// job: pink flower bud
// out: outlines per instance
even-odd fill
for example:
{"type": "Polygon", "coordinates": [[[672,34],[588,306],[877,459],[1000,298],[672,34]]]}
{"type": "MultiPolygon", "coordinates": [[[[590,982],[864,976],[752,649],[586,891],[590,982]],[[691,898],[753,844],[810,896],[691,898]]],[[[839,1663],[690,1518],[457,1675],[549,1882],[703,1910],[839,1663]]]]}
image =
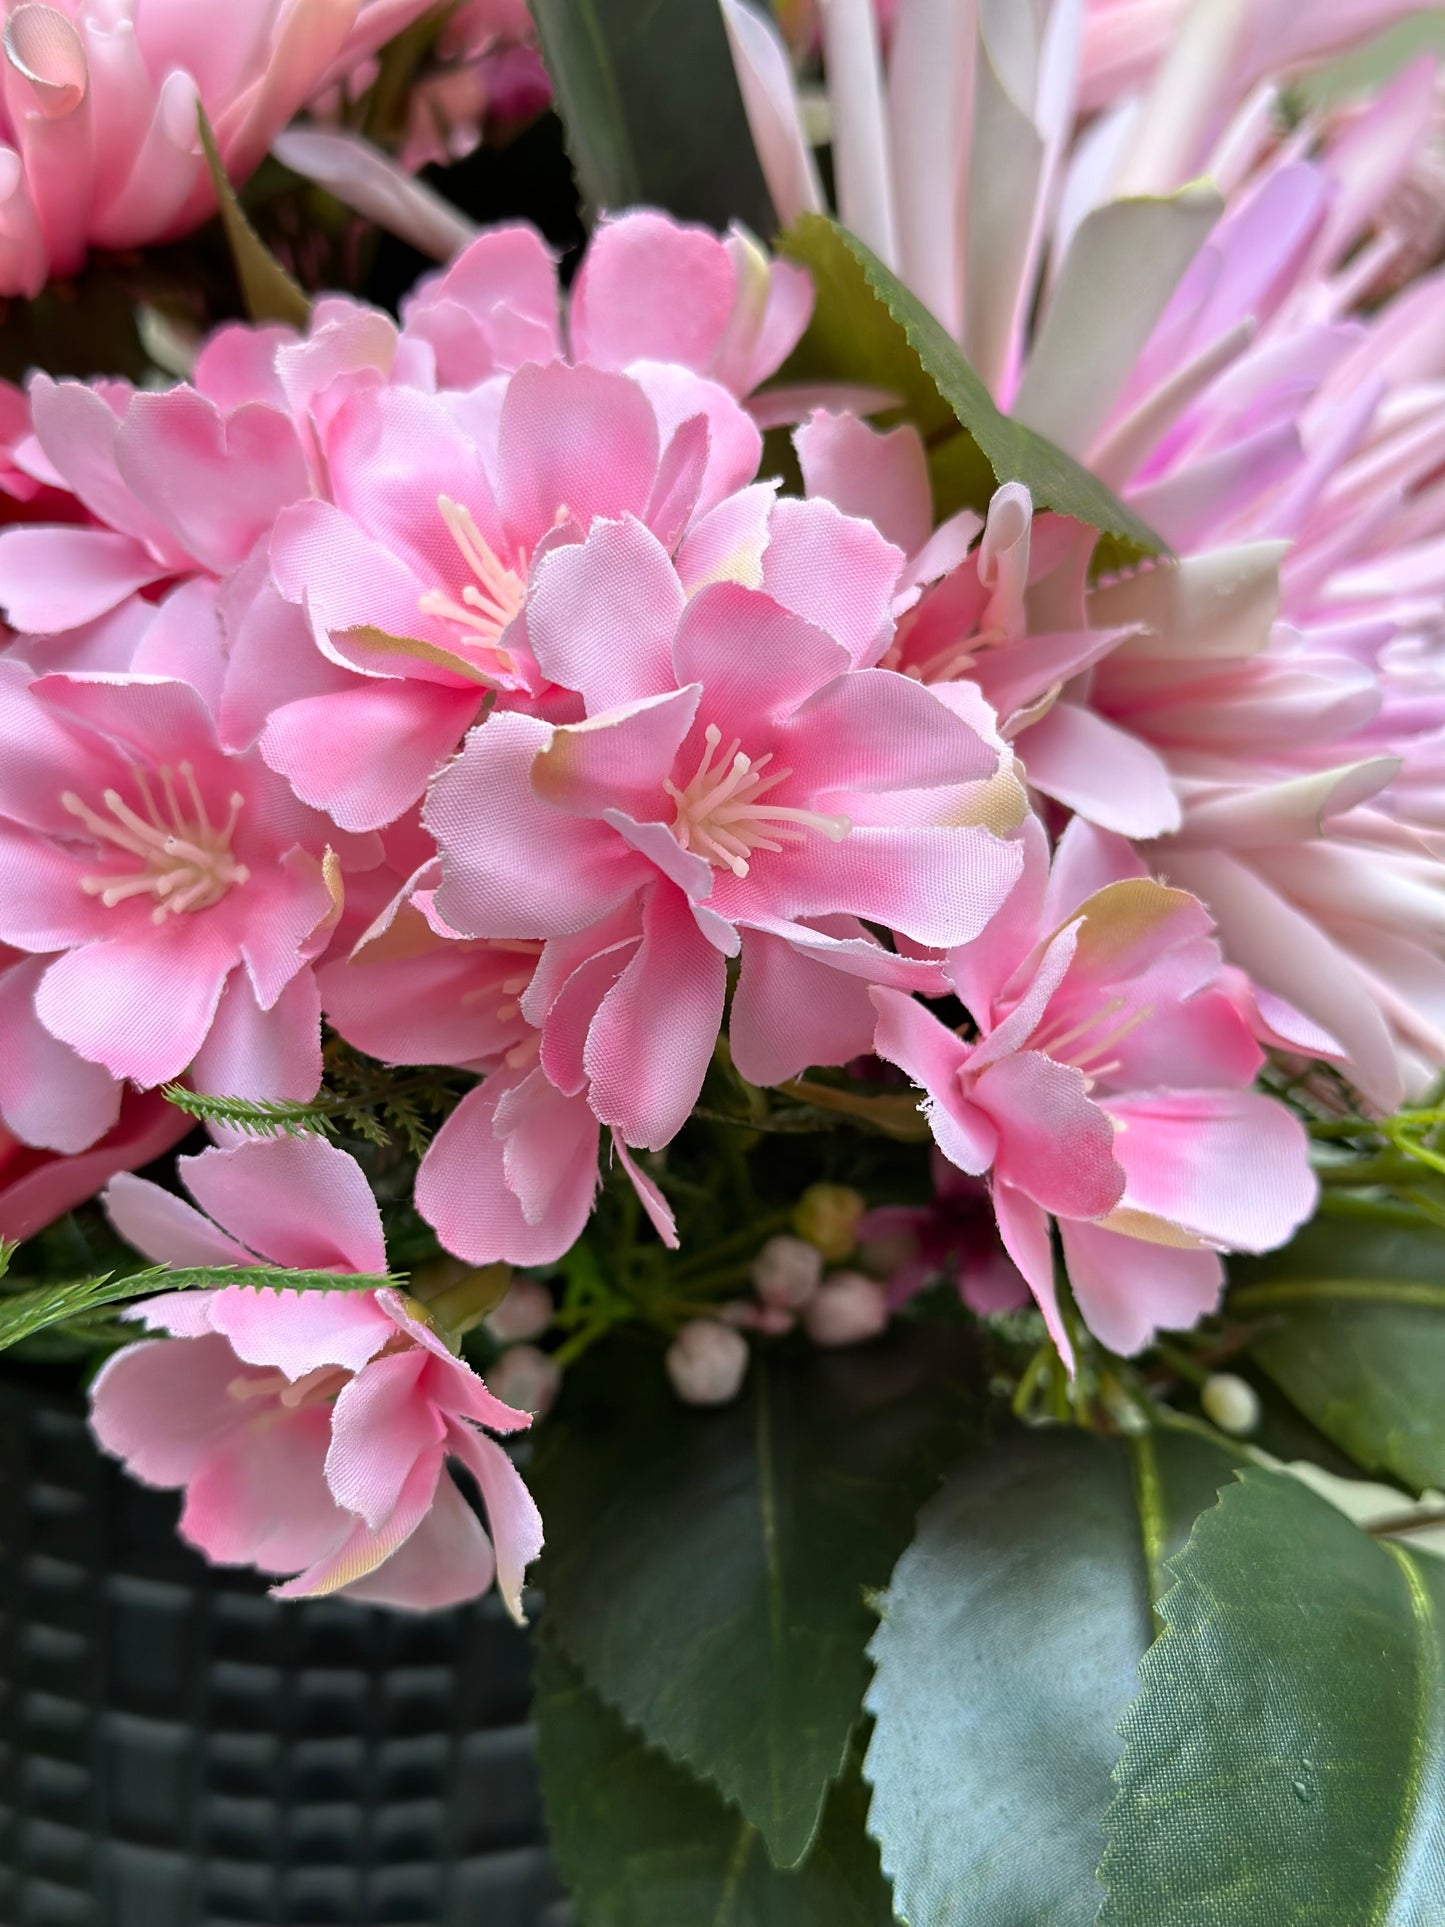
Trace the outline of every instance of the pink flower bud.
{"type": "Polygon", "coordinates": [[[540,1419],[552,1408],[560,1386],[562,1374],[553,1358],[530,1345],[517,1345],[507,1351],[486,1374],[487,1385],[503,1402],[540,1419]]]}
{"type": "Polygon", "coordinates": [[[718,1317],[726,1324],[740,1330],[751,1330],[771,1335],[782,1335],[792,1330],[796,1323],[796,1314],[780,1306],[761,1304],[749,1299],[736,1299],[725,1302],[718,1309],[718,1317]]]}
{"type": "Polygon", "coordinates": [[[839,1272],[824,1283],[802,1313],[805,1329],[814,1343],[824,1347],[842,1347],[861,1343],[878,1335],[888,1323],[889,1310],[884,1290],[875,1282],[860,1272],[839,1272]]]}
{"type": "Polygon", "coordinates": [[[731,1401],[740,1389],[748,1364],[748,1345],[740,1333],[725,1324],[709,1319],[697,1319],[684,1324],[666,1356],[666,1370],[676,1392],[684,1402],[699,1405],[720,1405],[731,1401]]]}
{"type": "Polygon", "coordinates": [[[510,1287],[506,1294],[484,1321],[488,1332],[503,1345],[531,1339],[546,1331],[551,1321],[554,1308],[551,1295],[544,1286],[532,1280],[518,1279],[510,1287]]]}
{"type": "Polygon", "coordinates": [[[759,1298],[766,1304],[789,1310],[801,1309],[813,1296],[821,1283],[823,1257],[815,1246],[798,1237],[780,1235],[770,1239],[763,1245],[751,1268],[752,1281],[759,1298]]]}

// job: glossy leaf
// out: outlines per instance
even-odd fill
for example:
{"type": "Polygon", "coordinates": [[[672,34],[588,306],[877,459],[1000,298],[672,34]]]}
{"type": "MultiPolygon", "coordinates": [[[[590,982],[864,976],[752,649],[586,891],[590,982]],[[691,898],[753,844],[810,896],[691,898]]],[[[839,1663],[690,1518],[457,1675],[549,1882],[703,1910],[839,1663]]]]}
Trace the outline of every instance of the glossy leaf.
{"type": "Polygon", "coordinates": [[[247,313],[252,323],[281,322],[304,330],[310,318],[310,302],[301,288],[268,250],[247,217],[221,163],[212,130],[204,109],[198,107],[200,137],[247,313]]]}
{"type": "Polygon", "coordinates": [[[596,1690],[653,1744],[720,1789],[761,1832],[778,1866],[799,1863],[815,1835],[829,1784],[841,1771],[867,1682],[866,1645],[874,1623],[865,1592],[885,1583],[923,1501],[975,1431],[982,1393],[969,1367],[963,1328],[903,1325],[889,1339],[854,1352],[821,1354],[804,1345],[756,1352],[741,1397],[717,1411],[685,1407],[673,1395],[656,1352],[611,1351],[569,1375],[563,1402],[542,1434],[531,1482],[548,1524],[548,1552],[541,1573],[549,1629],[596,1690]]]}
{"type": "Polygon", "coordinates": [[[760,1836],[735,1810],[665,1757],[649,1748],[588,1688],[576,1668],[545,1638],[538,1652],[536,1711],[543,1790],[556,1860],[577,1902],[581,1927],[888,1927],[893,1918],[873,1845],[863,1830],[863,1794],[856,1776],[833,1790],[815,1846],[799,1871],[781,1873],[771,1865],[760,1836]]]}
{"type": "Polygon", "coordinates": [[[1313,1423],[1367,1471],[1385,1473],[1416,1488],[1445,1486],[1445,1232],[1422,1221],[1418,1226],[1321,1218],[1310,1225],[1283,1251],[1233,1268],[1237,1283],[1228,1300],[1228,1314],[1258,1328],[1249,1355],[1313,1423]]]}
{"type": "Polygon", "coordinates": [[[712,0],[587,0],[530,0],[582,193],[595,214],[644,203],[720,229],[739,219],[761,237],[770,234],[777,223],[750,133],[719,8],[712,0]]]}
{"type": "Polygon", "coordinates": [[[291,1271],[276,1267],[152,1268],[119,1277],[103,1276],[87,1280],[62,1282],[0,1293],[0,1351],[51,1327],[80,1318],[111,1305],[174,1291],[239,1286],[276,1290],[359,1290],[401,1285],[404,1281],[389,1275],[344,1274],[321,1271],[291,1271]]]}
{"type": "Polygon", "coordinates": [[[783,372],[786,381],[858,383],[893,393],[929,445],[936,511],[940,518],[966,506],[983,510],[996,483],[1017,479],[1029,487],[1035,506],[1070,516],[1114,538],[1114,554],[1124,558],[1162,552],[1163,542],[1124,503],[1069,455],[999,410],[984,384],[939,322],[862,242],[827,216],[806,214],[779,238],[779,251],[811,270],[818,295],[809,328],[783,372]]]}
{"type": "Polygon", "coordinates": [[[1445,1563],[1393,1543],[1375,1542],[1296,1479],[1251,1468],[1199,1520],[1187,1549],[1172,1562],[1177,1583],[1161,1603],[1166,1628],[1142,1664],[1140,1694],[1123,1722],[1124,1750],[1115,1774],[1118,1793],[1105,1822],[1110,1844],[1100,1871],[1109,1893],[1098,1919],[1104,1927],[1433,1927],[1445,1914],[1445,1563]]]}
{"type": "Polygon", "coordinates": [[[920,1514],[917,1536],[894,1570],[871,1649],[877,1670],[866,1700],[876,1724],[863,1769],[874,1790],[868,1828],[879,1842],[900,1917],[920,1927],[1089,1927],[1103,1898],[1096,1876],[1118,1742],[1115,1726],[1137,1688],[1137,1665],[1153,1634],[1151,1600],[1167,1582],[1161,1565],[1234,1469],[1234,1450],[1195,1431],[1160,1430],[1129,1441],[1055,1429],[1015,1436],[962,1468],[920,1514]]]}

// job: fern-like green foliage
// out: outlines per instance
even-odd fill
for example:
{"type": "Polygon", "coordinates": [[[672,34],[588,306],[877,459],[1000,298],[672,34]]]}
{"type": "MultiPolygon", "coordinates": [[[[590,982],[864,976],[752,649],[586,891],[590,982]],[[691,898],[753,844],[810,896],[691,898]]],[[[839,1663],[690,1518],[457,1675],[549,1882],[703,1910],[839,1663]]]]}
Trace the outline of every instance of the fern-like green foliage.
{"type": "Polygon", "coordinates": [[[162,1094],[166,1100],[191,1116],[208,1123],[217,1121],[256,1137],[297,1136],[306,1134],[335,1135],[338,1126],[327,1101],[320,1098],[306,1102],[267,1099],[253,1100],[193,1091],[177,1082],[163,1086],[162,1094]]]}
{"type": "MultiPolygon", "coordinates": [[[[169,1291],[239,1286],[280,1291],[309,1290],[352,1291],[404,1286],[405,1281],[389,1274],[343,1274],[321,1271],[297,1271],[261,1266],[255,1267],[168,1268],[155,1267],[118,1277],[109,1274],[85,1280],[60,1282],[0,1293],[0,1351],[53,1326],[73,1323],[109,1306],[169,1291]]],[[[0,1253],[8,1261],[9,1250],[0,1253]]]]}
{"type": "Polygon", "coordinates": [[[383,1150],[398,1140],[412,1157],[421,1158],[440,1119],[449,1113],[469,1080],[447,1070],[423,1069],[400,1074],[355,1052],[334,1036],[327,1039],[324,1052],[327,1082],[313,1099],[305,1101],[253,1100],[193,1091],[176,1082],[163,1087],[164,1097],[191,1116],[208,1123],[219,1123],[256,1137],[311,1134],[359,1139],[383,1150]]]}

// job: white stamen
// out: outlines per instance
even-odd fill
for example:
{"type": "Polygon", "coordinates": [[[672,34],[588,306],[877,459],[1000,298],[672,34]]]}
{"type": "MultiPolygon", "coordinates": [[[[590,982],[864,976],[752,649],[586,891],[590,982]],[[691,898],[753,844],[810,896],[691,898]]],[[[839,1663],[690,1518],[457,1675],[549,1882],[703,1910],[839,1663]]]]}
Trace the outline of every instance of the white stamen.
{"type": "Polygon", "coordinates": [[[131,771],[146,814],[137,813],[115,789],[107,789],[101,798],[110,817],[95,812],[72,791],[63,792],[60,803],[95,838],[141,860],[143,870],[83,876],[80,887],[109,908],[146,893],[157,899],[151,921],[160,925],[167,916],[209,908],[220,902],[232,886],[249,881],[249,868],[233,859],[231,844],[244,799],[238,792],[229,797],[227,819],[218,827],[211,822],[190,762],[183,762],[178,771],[187,798],[184,805],[178,795],[172,770],[164,765],[157,771],[165,807],[159,807],[145,771],[137,767],[131,771]]]}
{"type": "Polygon", "coordinates": [[[685,788],[666,780],[665,787],[677,806],[673,830],[681,846],[741,878],[748,876],[750,859],[756,850],[780,852],[785,844],[800,842],[811,829],[839,842],[853,827],[847,817],[762,802],[767,793],[793,773],[788,767],[763,773],[772,760],[771,752],[755,760],[742,753],[736,737],[715,765],[713,760],[723,739],[717,725],[709,724],[704,733],[705,749],[696,771],[685,788]]]}
{"type": "Polygon", "coordinates": [[[473,580],[462,586],[459,601],[440,590],[428,591],[418,599],[420,612],[449,621],[468,630],[467,644],[486,650],[504,673],[514,670],[516,660],[498,645],[501,636],[522,608],[526,593],[525,577],[504,566],[478,528],[470,511],[445,495],[438,496],[438,510],[473,580]]]}
{"type": "Polygon", "coordinates": [[[1153,1016],[1153,1005],[1142,1007],[1100,1036],[1092,1036],[1099,1026],[1125,1006],[1126,998],[1119,994],[1103,1004],[1089,1016],[1057,1036],[1037,1036],[1031,1040],[1030,1047],[1045,1053],[1057,1062],[1067,1063],[1084,1072],[1091,1082],[1120,1068],[1119,1059],[1102,1064],[1098,1061],[1134,1030],[1153,1016]],[[1068,1047],[1087,1038],[1086,1048],[1071,1052],[1068,1047]]]}

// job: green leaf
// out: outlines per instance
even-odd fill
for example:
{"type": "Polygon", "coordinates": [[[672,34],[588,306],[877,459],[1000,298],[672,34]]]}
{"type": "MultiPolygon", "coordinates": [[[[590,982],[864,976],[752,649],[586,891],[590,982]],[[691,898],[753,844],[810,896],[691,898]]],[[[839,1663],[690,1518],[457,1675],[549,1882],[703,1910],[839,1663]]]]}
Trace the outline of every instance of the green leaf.
{"type": "Polygon", "coordinates": [[[1385,1473],[1416,1489],[1445,1483],[1445,1232],[1423,1223],[1417,1226],[1331,1218],[1315,1220],[1284,1251],[1231,1267],[1236,1283],[1226,1306],[1230,1316],[1259,1326],[1249,1348],[1250,1356],[1314,1425],[1366,1470],[1385,1473]]]}
{"type": "Polygon", "coordinates": [[[304,330],[311,316],[308,297],[265,246],[248,219],[222,165],[212,129],[204,109],[198,105],[200,137],[247,313],[253,323],[280,322],[304,330]]]}
{"type": "Polygon", "coordinates": [[[594,213],[645,203],[720,229],[737,219],[760,236],[770,235],[777,223],[747,121],[719,6],[710,0],[530,0],[582,192],[594,213]]]}
{"type": "Polygon", "coordinates": [[[1385,87],[1410,61],[1424,54],[1445,57],[1445,9],[1425,9],[1393,23],[1379,35],[1350,50],[1295,82],[1289,92],[1303,111],[1326,112],[1385,87]]]}
{"type": "Polygon", "coordinates": [[[239,1286],[276,1290],[373,1290],[385,1287],[404,1287],[405,1281],[387,1274],[342,1274],[320,1271],[291,1271],[276,1267],[176,1268],[156,1267],[118,1277],[104,1276],[88,1280],[70,1281],[0,1293],[0,1351],[53,1326],[74,1320],[111,1305],[171,1291],[239,1286]]]}
{"type": "Polygon", "coordinates": [[[983,383],[941,324],[861,241],[828,217],[807,213],[780,236],[778,251],[811,270],[818,295],[809,327],[783,372],[785,381],[840,381],[881,388],[895,395],[929,447],[936,511],[941,518],[964,506],[984,510],[995,485],[1013,479],[1027,484],[1036,507],[1071,516],[1114,538],[1114,552],[1122,558],[1159,554],[1165,545],[1141,519],[1068,454],[1000,412],[983,383]]]}
{"type": "Polygon", "coordinates": [[[547,1638],[539,1643],[537,1671],[539,1762],[552,1842],[560,1870],[576,1898],[583,1927],[887,1927],[893,1918],[874,1848],[863,1831],[863,1792],[855,1776],[834,1789],[814,1848],[799,1872],[779,1872],[770,1865],[761,1838],[741,1816],[664,1756],[647,1748],[586,1685],[581,1675],[547,1638]]]}
{"type": "Polygon", "coordinates": [[[657,1353],[612,1351],[569,1374],[563,1403],[546,1428],[530,1480],[548,1523],[549,1549],[542,1575],[549,1629],[596,1690],[650,1741],[721,1790],[761,1832],[778,1866],[802,1860],[818,1826],[829,1784],[841,1771],[867,1682],[865,1646],[873,1625],[864,1590],[882,1585],[911,1533],[915,1509],[976,1429],[981,1393],[969,1362],[966,1330],[905,1325],[886,1341],[849,1353],[822,1354],[803,1346],[755,1351],[742,1396],[718,1411],[685,1407],[670,1390],[657,1353]]]}
{"type": "Polygon", "coordinates": [[[1162,1563],[1238,1462],[1233,1449],[1201,1433],[1170,1428],[1123,1441],[1062,1429],[1016,1435],[962,1468],[920,1514],[917,1536],[894,1570],[871,1649],[877,1670],[865,1704],[876,1722],[863,1769],[874,1790],[868,1829],[879,1842],[900,1917],[917,1927],[1091,1927],[1102,1897],[1096,1876],[1118,1742],[1114,1728],[1136,1689],[1138,1663],[1152,1637],[1151,1601],[1164,1586],[1162,1563]]]}
{"type": "Polygon", "coordinates": [[[1435,1927],[1445,1916],[1445,1693],[1442,1689],[1445,1563],[1371,1539],[1325,1501],[1285,1474],[1248,1470],[1199,1521],[1186,1550],[1172,1562],[1177,1583],[1161,1604],[1166,1627],[1141,1667],[1142,1689],[1121,1726],[1124,1742],[1101,1876],[1108,1889],[1100,1927],[1435,1927]]]}

